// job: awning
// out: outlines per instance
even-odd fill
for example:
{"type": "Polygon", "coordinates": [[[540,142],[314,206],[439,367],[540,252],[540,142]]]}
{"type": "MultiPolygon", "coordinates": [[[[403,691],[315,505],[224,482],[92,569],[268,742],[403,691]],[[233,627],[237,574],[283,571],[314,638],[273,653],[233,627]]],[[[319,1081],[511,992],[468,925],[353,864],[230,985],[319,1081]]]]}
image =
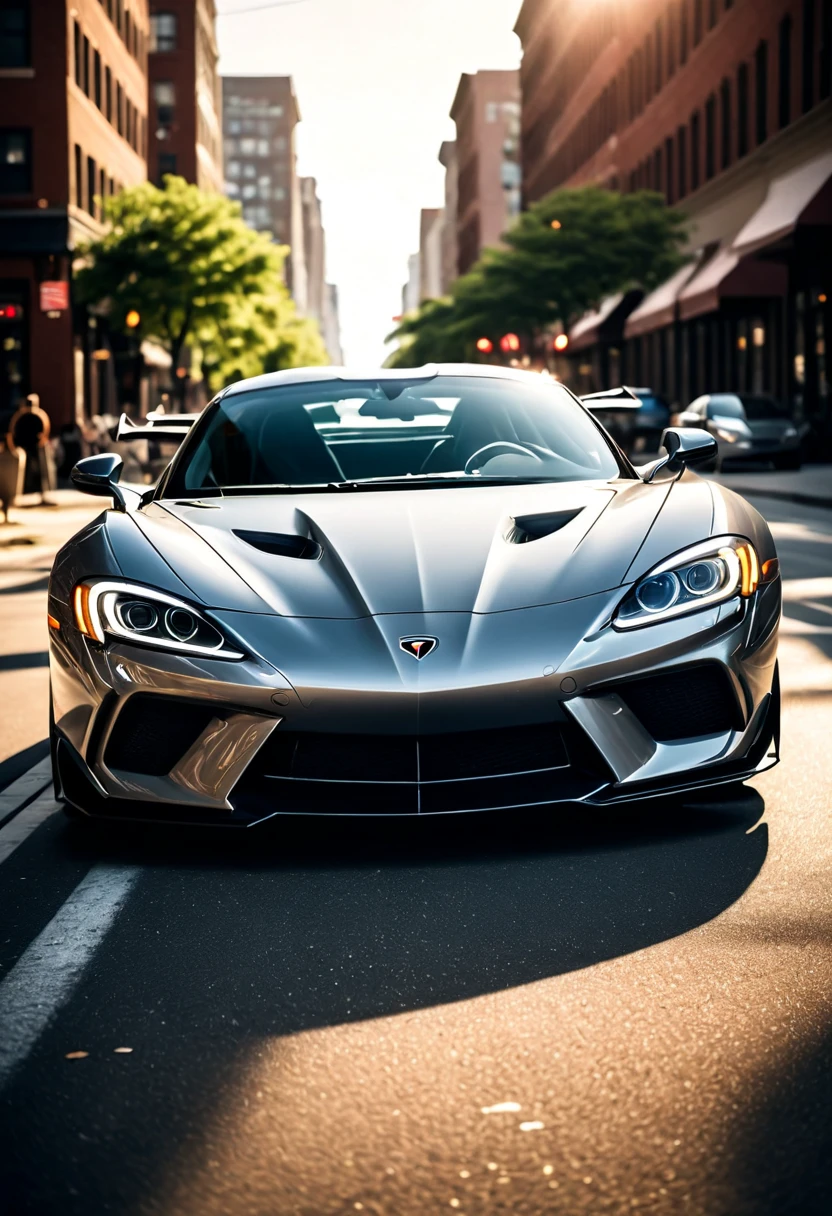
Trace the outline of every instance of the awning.
{"type": "Polygon", "coordinates": [[[739,254],[745,255],[778,242],[792,235],[800,223],[819,223],[832,224],[832,150],[775,179],[769,185],[765,200],[735,238],[733,249],[739,254]],[[825,197],[819,200],[822,191],[825,197]]]}
{"type": "Polygon", "coordinates": [[[748,297],[755,298],[777,297],[786,295],[788,276],[786,267],[740,256],[728,241],[694,275],[678,295],[679,318],[685,321],[718,310],[723,299],[748,297]]]}
{"type": "Polygon", "coordinates": [[[648,295],[627,319],[624,330],[625,338],[635,338],[655,331],[673,323],[676,319],[677,301],[681,291],[697,271],[702,262],[703,253],[700,249],[694,258],[648,295]]]}
{"type": "Polygon", "coordinates": [[[605,298],[597,311],[586,314],[573,325],[569,332],[569,352],[585,349],[600,341],[619,341],[623,339],[623,326],[626,319],[643,297],[643,293],[638,290],[632,290],[625,293],[618,293],[605,298]]]}

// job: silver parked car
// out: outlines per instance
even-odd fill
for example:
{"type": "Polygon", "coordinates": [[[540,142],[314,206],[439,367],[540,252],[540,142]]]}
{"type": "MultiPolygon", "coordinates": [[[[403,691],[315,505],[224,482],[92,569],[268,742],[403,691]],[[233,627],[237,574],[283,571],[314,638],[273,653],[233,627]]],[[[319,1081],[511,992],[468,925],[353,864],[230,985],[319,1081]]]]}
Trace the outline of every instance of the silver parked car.
{"type": "MultiPolygon", "coordinates": [[[[358,375],[338,368],[286,371],[236,383],[218,395],[194,423],[156,488],[119,486],[120,457],[107,453],[78,463],[75,484],[115,503],[59,551],[49,588],[53,756],[57,792],[74,814],[250,825],[279,814],[412,815],[574,802],[600,805],[741,781],[776,762],[780,722],[776,654],[781,592],[776,553],[766,522],[745,500],[694,475],[689,466],[713,455],[714,441],[702,431],[667,430],[664,457],[637,471],[568,389],[530,373],[488,366],[445,365],[358,375]]],[[[124,425],[122,436],[167,433],[158,418],[149,428],[124,425]]]]}
{"type": "Polygon", "coordinates": [[[786,406],[770,395],[746,393],[711,393],[696,398],[678,418],[679,426],[704,428],[715,438],[718,448],[715,468],[720,469],[726,461],[753,461],[772,462],[776,468],[797,470],[801,465],[801,442],[798,430],[786,406]]]}

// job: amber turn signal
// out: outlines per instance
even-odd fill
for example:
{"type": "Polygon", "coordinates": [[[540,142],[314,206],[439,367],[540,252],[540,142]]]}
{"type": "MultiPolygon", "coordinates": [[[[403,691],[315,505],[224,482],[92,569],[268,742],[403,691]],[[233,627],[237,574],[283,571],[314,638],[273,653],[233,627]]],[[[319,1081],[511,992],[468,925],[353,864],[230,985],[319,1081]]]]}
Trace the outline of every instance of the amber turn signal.
{"type": "Polygon", "coordinates": [[[760,581],[760,565],[755,549],[749,542],[739,545],[736,551],[741,566],[741,585],[740,592],[743,597],[749,597],[756,591],[760,581]]]}
{"type": "Polygon", "coordinates": [[[78,584],[75,589],[73,597],[73,605],[76,624],[80,632],[90,637],[95,637],[95,630],[89,612],[89,605],[90,587],[84,584],[78,584]]]}
{"type": "Polygon", "coordinates": [[[52,629],[56,630],[60,630],[60,623],[57,618],[50,614],[47,614],[47,620],[48,626],[52,629]]]}

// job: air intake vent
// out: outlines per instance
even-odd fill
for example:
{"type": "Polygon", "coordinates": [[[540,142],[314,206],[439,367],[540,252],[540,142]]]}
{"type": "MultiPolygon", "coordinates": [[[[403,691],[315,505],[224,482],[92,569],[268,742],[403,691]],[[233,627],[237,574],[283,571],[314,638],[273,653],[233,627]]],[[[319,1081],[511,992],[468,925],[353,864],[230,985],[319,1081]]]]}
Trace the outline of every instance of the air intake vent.
{"type": "Polygon", "coordinates": [[[107,744],[104,761],[108,768],[144,775],[165,776],[172,770],[217,715],[216,707],[150,694],[136,694],[129,699],[119,714],[107,744]]]}
{"type": "Polygon", "coordinates": [[[523,544],[543,538],[560,530],[580,514],[582,508],[571,510],[515,517],[506,536],[507,542],[513,544],[523,544]]]}
{"type": "Polygon", "coordinates": [[[315,560],[321,556],[322,548],[318,543],[308,538],[295,535],[242,530],[234,530],[234,535],[246,543],[261,551],[272,555],[300,559],[315,560]]]}
{"type": "Polygon", "coordinates": [[[681,668],[614,686],[610,691],[616,692],[657,742],[666,742],[742,729],[744,725],[740,706],[729,678],[723,668],[715,662],[694,667],[681,668]]]}

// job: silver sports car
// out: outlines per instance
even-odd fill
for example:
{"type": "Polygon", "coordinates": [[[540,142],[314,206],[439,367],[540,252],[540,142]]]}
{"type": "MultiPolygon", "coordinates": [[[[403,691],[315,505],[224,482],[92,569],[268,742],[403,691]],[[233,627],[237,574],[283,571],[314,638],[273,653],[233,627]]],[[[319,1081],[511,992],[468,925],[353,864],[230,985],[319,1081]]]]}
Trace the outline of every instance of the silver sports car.
{"type": "Polygon", "coordinates": [[[155,488],[119,486],[120,457],[102,454],[79,462],[74,483],[115,503],[59,551],[49,588],[53,757],[57,791],[72,814],[250,825],[280,814],[405,816],[579,802],[606,805],[742,781],[777,761],[779,713],[776,647],[782,597],[777,558],[768,525],[746,501],[688,468],[713,457],[714,439],[703,430],[666,430],[663,458],[636,470],[568,389],[540,375],[488,366],[438,365],[360,375],[334,368],[280,372],[236,383],[218,395],[200,416],[122,423],[121,438],[183,439],[155,488]]]}

